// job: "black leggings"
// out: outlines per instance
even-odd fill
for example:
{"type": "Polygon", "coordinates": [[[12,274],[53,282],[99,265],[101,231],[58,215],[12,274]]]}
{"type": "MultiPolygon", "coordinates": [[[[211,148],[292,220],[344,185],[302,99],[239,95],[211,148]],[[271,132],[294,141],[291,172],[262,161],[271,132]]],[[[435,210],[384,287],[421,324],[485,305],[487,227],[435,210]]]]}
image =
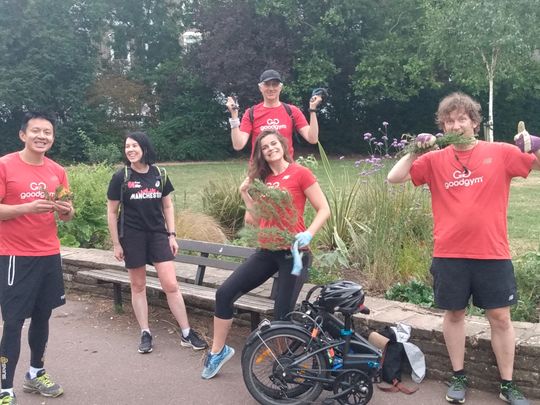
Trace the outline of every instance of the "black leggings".
{"type": "MultiPolygon", "coordinates": [[[[12,388],[15,371],[19,359],[21,344],[21,333],[24,322],[24,319],[20,320],[16,320],[4,321],[2,339],[0,345],[0,365],[1,385],[3,389],[12,388]]],[[[28,334],[28,341],[31,352],[31,357],[30,366],[37,368],[43,368],[44,364],[44,355],[48,339],[49,331],[49,320],[53,309],[46,309],[35,308],[32,314],[28,334]]]]}
{"type": "Polygon", "coordinates": [[[304,252],[302,273],[299,277],[291,274],[293,264],[292,253],[288,250],[272,251],[259,249],[232,273],[216,292],[216,304],[215,317],[222,319],[233,319],[233,304],[238,298],[259,286],[272,277],[275,273],[279,271],[277,293],[275,298],[274,311],[275,319],[284,319],[287,314],[292,311],[302,287],[307,278],[309,266],[311,262],[311,256],[309,252],[304,252]]]}

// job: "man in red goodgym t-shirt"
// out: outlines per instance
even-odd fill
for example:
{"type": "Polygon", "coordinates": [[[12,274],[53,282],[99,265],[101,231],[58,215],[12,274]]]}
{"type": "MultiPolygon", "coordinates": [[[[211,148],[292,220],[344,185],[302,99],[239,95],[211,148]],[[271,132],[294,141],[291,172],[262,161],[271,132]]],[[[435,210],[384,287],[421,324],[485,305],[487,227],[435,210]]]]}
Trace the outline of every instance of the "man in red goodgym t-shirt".
{"type": "Polygon", "coordinates": [[[307,141],[312,144],[317,144],[319,130],[317,116],[317,106],[322,102],[322,97],[318,95],[312,97],[309,104],[310,122],[308,123],[300,109],[293,105],[289,105],[292,119],[285,105],[280,100],[280,94],[283,87],[281,76],[276,70],[266,70],[261,74],[258,86],[263,98],[262,102],[253,107],[253,123],[250,116],[250,107],[246,110],[240,122],[239,112],[234,99],[229,97],[226,104],[231,114],[230,122],[232,143],[235,150],[242,150],[252,136],[252,154],[257,136],[264,130],[272,129],[280,132],[287,140],[291,155],[294,159],[293,139],[294,125],[297,132],[307,141]]]}
{"type": "MultiPolygon", "coordinates": [[[[469,144],[453,145],[419,155],[410,153],[401,158],[388,174],[389,183],[400,183],[411,180],[415,186],[427,184],[431,192],[434,226],[433,234],[434,248],[431,268],[435,301],[438,307],[444,309],[443,332],[453,371],[446,397],[447,402],[464,404],[467,379],[464,369],[466,307],[471,297],[474,305],[484,310],[491,327],[491,339],[500,375],[500,398],[514,405],[530,404],[512,381],[515,349],[515,335],[510,315],[510,306],[517,302],[517,291],[507,234],[507,213],[510,182],[513,177],[527,177],[531,169],[540,170],[539,155],[524,153],[516,146],[500,142],[490,143],[474,139],[481,123],[480,104],[464,93],[452,93],[440,102],[437,114],[437,124],[446,133],[459,133],[471,140],[469,144]]],[[[421,133],[416,139],[417,146],[427,149],[435,143],[435,136],[421,133]]]]}
{"type": "Polygon", "coordinates": [[[63,394],[63,389],[51,379],[44,369],[44,355],[49,333],[49,320],[53,309],[65,303],[63,278],[55,215],[61,220],[68,221],[73,218],[74,210],[70,201],[54,201],[55,191],[59,185],[69,188],[68,180],[64,169],[45,155],[54,143],[54,119],[42,113],[25,113],[19,134],[24,147],[21,151],[8,154],[0,158],[0,304],[4,323],[0,351],[1,382],[0,403],[5,404],[16,403],[13,388],[13,379],[20,351],[22,327],[26,318],[31,318],[28,334],[28,340],[31,352],[30,367],[24,378],[23,391],[35,392],[48,397],[55,397],[63,394]]]}

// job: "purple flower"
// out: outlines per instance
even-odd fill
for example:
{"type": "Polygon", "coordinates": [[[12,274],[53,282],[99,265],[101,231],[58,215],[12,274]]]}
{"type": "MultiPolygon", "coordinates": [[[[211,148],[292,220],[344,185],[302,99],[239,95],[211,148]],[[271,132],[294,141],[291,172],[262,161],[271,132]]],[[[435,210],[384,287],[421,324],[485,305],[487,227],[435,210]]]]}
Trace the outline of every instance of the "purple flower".
{"type": "Polygon", "coordinates": [[[381,124],[385,127],[386,127],[390,124],[389,123],[385,121],[381,124]]]}
{"type": "Polygon", "coordinates": [[[372,134],[368,132],[367,132],[365,133],[364,134],[364,140],[367,140],[372,138],[372,134]]]}
{"type": "Polygon", "coordinates": [[[388,141],[388,137],[385,135],[384,134],[381,138],[381,139],[386,141],[387,139],[388,141]]]}

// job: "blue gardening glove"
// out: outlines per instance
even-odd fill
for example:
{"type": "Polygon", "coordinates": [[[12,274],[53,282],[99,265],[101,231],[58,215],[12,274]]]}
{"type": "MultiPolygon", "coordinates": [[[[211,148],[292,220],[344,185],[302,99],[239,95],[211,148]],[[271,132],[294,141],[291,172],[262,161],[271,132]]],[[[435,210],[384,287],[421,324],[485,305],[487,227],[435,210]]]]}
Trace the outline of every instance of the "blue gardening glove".
{"type": "Polygon", "coordinates": [[[301,248],[306,246],[309,244],[313,237],[309,231],[305,231],[299,233],[295,235],[295,242],[298,242],[298,247],[301,248]]]}
{"type": "Polygon", "coordinates": [[[298,248],[299,242],[300,241],[296,240],[291,247],[291,251],[293,259],[293,267],[291,273],[292,275],[299,276],[301,273],[303,266],[302,260],[303,254],[303,252],[300,252],[298,248]]]}

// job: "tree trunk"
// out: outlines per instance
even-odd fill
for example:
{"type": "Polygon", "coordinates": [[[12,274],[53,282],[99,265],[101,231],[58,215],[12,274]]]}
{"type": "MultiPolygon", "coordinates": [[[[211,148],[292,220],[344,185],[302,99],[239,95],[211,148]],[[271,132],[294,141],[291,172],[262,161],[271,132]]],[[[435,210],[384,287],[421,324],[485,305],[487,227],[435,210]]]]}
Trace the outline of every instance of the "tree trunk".
{"type": "Polygon", "coordinates": [[[489,93],[488,116],[488,120],[486,132],[486,139],[489,143],[494,141],[493,134],[493,94],[494,91],[493,86],[494,79],[492,74],[489,74],[489,93]]]}

